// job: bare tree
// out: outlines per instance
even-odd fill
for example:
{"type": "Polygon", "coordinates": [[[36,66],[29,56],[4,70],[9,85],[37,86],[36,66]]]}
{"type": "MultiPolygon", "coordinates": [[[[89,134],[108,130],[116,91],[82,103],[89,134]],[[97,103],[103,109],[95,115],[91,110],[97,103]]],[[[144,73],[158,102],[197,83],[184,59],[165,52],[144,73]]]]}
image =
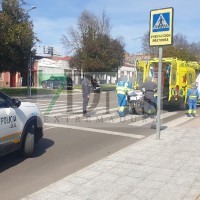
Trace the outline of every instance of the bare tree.
{"type": "Polygon", "coordinates": [[[179,49],[184,48],[188,48],[189,46],[189,42],[187,41],[187,37],[180,33],[179,33],[175,35],[173,39],[173,46],[179,49]]]}
{"type": "MultiPolygon", "coordinates": [[[[163,57],[176,57],[185,60],[195,61],[199,61],[200,59],[200,42],[198,43],[189,43],[187,39],[187,37],[180,33],[177,34],[173,36],[173,45],[165,46],[163,48],[163,57]]],[[[158,57],[158,47],[150,47],[149,42],[149,32],[148,32],[146,33],[145,33],[142,40],[143,40],[142,47],[144,52],[151,55],[151,57],[158,57]]]]}
{"type": "Polygon", "coordinates": [[[101,19],[100,19],[92,13],[88,11],[84,10],[81,14],[78,20],[77,27],[78,28],[70,27],[69,26],[68,30],[67,34],[62,36],[61,40],[65,49],[67,50],[67,53],[75,53],[75,52],[83,47],[85,40],[85,38],[92,37],[89,39],[96,39],[94,38],[98,36],[96,35],[109,35],[110,33],[110,21],[108,17],[106,15],[104,11],[101,19]]]}
{"type": "Polygon", "coordinates": [[[142,48],[144,52],[151,55],[151,57],[157,57],[158,55],[158,47],[150,47],[149,42],[149,32],[148,32],[144,34],[142,38],[142,48]]]}
{"type": "Polygon", "coordinates": [[[68,51],[68,53],[73,53],[73,57],[71,62],[71,66],[75,66],[77,69],[81,68],[85,71],[107,71],[112,70],[118,66],[122,61],[124,57],[124,45],[121,39],[115,39],[111,38],[110,33],[110,20],[103,11],[101,18],[92,13],[88,11],[83,11],[78,20],[77,27],[76,29],[71,26],[68,30],[68,34],[62,36],[62,42],[64,46],[68,51]]]}

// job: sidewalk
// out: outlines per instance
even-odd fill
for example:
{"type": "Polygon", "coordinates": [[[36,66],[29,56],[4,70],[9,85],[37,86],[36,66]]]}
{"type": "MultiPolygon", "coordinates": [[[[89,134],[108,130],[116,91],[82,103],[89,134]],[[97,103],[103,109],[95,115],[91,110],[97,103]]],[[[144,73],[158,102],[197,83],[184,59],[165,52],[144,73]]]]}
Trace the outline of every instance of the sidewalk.
{"type": "Polygon", "coordinates": [[[156,140],[154,135],[149,137],[101,160],[53,184],[46,187],[35,193],[23,198],[23,200],[40,200],[49,199],[53,200],[57,199],[76,200],[157,200],[195,200],[200,199],[200,118],[199,116],[186,124],[175,128],[168,129],[161,131],[161,140],[156,140]]]}

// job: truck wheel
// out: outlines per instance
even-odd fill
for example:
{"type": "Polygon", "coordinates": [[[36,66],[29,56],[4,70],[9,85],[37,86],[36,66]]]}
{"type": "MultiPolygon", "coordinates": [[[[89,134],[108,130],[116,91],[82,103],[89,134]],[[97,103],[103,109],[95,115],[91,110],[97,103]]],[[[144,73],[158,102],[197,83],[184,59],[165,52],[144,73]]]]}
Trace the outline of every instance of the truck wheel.
{"type": "Polygon", "coordinates": [[[179,107],[180,110],[186,110],[187,108],[187,104],[184,102],[182,102],[179,107]]]}
{"type": "Polygon", "coordinates": [[[135,108],[135,114],[140,114],[141,112],[142,107],[141,103],[136,102],[134,106],[135,108]]]}
{"type": "Polygon", "coordinates": [[[24,141],[22,148],[22,152],[25,157],[32,157],[34,151],[35,145],[35,134],[36,126],[34,122],[30,122],[30,123],[27,128],[25,132],[25,136],[24,141]]]}
{"type": "Polygon", "coordinates": [[[133,104],[131,103],[129,103],[128,108],[129,114],[134,114],[135,112],[134,107],[133,109],[133,104]]]}
{"type": "Polygon", "coordinates": [[[128,111],[129,109],[129,114],[134,114],[134,110],[130,107],[129,107],[128,111]]]}

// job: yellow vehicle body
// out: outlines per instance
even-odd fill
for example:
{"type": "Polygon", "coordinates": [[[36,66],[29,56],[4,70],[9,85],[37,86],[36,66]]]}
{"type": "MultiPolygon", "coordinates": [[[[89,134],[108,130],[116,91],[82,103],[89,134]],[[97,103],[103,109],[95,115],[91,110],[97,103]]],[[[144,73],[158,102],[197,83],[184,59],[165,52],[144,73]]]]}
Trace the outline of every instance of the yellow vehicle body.
{"type": "Polygon", "coordinates": [[[142,84],[144,83],[149,74],[149,68],[148,61],[137,61],[136,64],[136,80],[134,84],[134,88],[136,89],[137,88],[142,84]]]}
{"type": "MultiPolygon", "coordinates": [[[[161,74],[162,80],[161,82],[162,86],[162,101],[164,105],[174,105],[178,106],[182,109],[185,109],[186,105],[187,97],[187,91],[196,80],[196,70],[200,70],[200,65],[196,62],[188,62],[180,60],[176,58],[163,58],[162,61],[162,70],[161,74]]],[[[140,83],[145,81],[146,77],[148,76],[152,77],[155,82],[157,82],[158,76],[158,71],[159,59],[155,58],[148,61],[138,61],[136,67],[138,72],[143,71],[143,76],[139,76],[143,78],[142,79],[136,78],[141,82],[136,84],[137,87],[140,83]]]]}

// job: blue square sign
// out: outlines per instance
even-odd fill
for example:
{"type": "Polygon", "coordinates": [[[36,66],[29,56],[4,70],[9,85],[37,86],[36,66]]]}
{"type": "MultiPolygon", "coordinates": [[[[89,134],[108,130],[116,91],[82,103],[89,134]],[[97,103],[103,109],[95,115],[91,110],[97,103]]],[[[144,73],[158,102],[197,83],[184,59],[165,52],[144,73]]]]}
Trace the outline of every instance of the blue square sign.
{"type": "Polygon", "coordinates": [[[168,11],[167,13],[155,14],[153,16],[153,21],[152,32],[160,32],[169,31],[170,29],[170,14],[168,11]]]}

